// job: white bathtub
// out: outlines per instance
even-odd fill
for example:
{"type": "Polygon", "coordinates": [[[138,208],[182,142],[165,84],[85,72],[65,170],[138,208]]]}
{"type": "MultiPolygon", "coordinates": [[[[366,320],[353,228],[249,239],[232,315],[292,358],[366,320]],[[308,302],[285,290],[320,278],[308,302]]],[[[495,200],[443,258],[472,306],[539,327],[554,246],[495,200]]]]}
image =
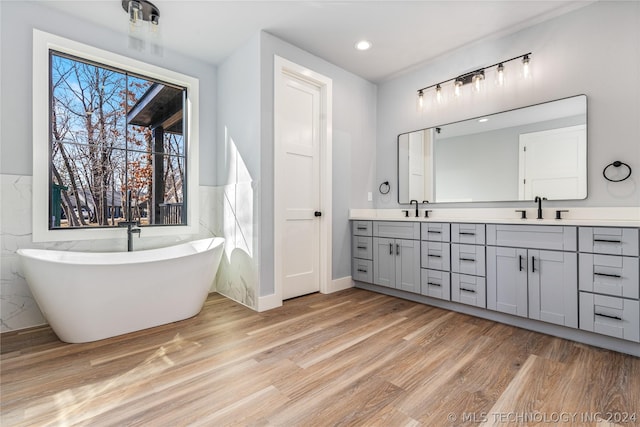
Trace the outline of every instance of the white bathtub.
{"type": "Polygon", "coordinates": [[[89,342],[185,319],[196,315],[201,309],[214,279],[222,255],[224,238],[208,238],[164,248],[131,252],[91,253],[30,249],[18,250],[26,280],[40,309],[54,331],[62,341],[73,343],[89,342]]]}

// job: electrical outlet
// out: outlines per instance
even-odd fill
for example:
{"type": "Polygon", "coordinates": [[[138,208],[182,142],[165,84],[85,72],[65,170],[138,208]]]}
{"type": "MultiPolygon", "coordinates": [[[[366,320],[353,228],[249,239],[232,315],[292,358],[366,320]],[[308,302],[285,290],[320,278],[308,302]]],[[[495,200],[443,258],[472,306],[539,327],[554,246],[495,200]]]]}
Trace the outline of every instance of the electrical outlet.
{"type": "Polygon", "coordinates": [[[373,200],[372,196],[372,192],[368,192],[367,195],[367,199],[369,202],[373,200]]]}

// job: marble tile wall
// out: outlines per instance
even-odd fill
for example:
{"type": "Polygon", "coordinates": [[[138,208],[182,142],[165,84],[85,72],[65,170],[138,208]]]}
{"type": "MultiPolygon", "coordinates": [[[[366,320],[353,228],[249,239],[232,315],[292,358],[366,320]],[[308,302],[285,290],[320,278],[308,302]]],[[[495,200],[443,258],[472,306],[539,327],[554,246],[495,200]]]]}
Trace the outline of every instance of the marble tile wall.
{"type": "MultiPolygon", "coordinates": [[[[16,251],[20,248],[35,248],[86,251],[121,251],[126,238],[118,239],[91,240],[36,243],[32,243],[32,176],[0,174],[0,271],[0,332],[22,329],[47,323],[33,298],[21,271],[16,251]]],[[[219,189],[214,187],[201,186],[199,192],[200,201],[199,230],[197,235],[184,235],[161,237],[146,237],[136,238],[136,247],[140,249],[160,247],[195,239],[223,235],[215,230],[220,220],[216,218],[216,204],[220,202],[219,189]]],[[[215,282],[212,286],[212,291],[215,291],[215,282]]]]}
{"type": "Polygon", "coordinates": [[[258,229],[259,185],[255,182],[242,182],[214,188],[213,195],[215,199],[213,213],[214,234],[225,238],[225,249],[220,266],[217,278],[217,292],[256,310],[257,304],[258,282],[258,240],[256,230],[258,229]]]}

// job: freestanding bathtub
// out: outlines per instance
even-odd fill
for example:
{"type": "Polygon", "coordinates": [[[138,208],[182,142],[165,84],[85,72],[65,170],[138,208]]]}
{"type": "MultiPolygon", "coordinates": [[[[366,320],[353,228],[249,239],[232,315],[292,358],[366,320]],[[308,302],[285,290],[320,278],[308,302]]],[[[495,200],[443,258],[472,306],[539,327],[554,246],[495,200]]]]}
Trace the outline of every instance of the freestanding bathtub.
{"type": "Polygon", "coordinates": [[[90,342],[185,319],[196,315],[201,309],[214,279],[222,255],[224,238],[209,238],[163,248],[132,252],[90,253],[32,249],[22,249],[18,250],[26,280],[40,309],[54,331],[62,341],[73,343],[90,342]]]}

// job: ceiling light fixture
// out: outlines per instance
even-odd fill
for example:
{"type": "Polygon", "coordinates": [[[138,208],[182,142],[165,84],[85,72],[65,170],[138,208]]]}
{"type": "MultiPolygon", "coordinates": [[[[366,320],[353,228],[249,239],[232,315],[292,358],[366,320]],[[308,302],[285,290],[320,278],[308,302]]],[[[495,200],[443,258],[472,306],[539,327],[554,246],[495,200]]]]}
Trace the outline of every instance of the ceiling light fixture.
{"type": "Polygon", "coordinates": [[[472,83],[473,91],[478,92],[483,90],[483,83],[485,79],[485,73],[495,67],[496,77],[496,84],[500,86],[504,85],[505,79],[505,63],[519,59],[522,59],[522,76],[528,79],[531,75],[530,65],[531,59],[531,52],[524,54],[516,57],[501,61],[495,64],[480,68],[429,86],[418,89],[418,96],[420,99],[419,106],[424,105],[424,98],[429,90],[434,88],[436,102],[441,104],[443,100],[442,87],[447,83],[453,82],[453,88],[455,97],[460,97],[462,94],[462,87],[467,84],[472,83]]]}
{"type": "Polygon", "coordinates": [[[370,42],[366,40],[361,40],[355,44],[355,48],[358,50],[363,51],[365,51],[371,48],[372,45],[371,42],[370,42]]]}
{"type": "Polygon", "coordinates": [[[128,13],[129,19],[129,32],[133,34],[141,31],[142,26],[147,23],[149,31],[154,33],[158,31],[160,12],[158,8],[150,2],[146,0],[122,0],[122,8],[128,13]]]}

